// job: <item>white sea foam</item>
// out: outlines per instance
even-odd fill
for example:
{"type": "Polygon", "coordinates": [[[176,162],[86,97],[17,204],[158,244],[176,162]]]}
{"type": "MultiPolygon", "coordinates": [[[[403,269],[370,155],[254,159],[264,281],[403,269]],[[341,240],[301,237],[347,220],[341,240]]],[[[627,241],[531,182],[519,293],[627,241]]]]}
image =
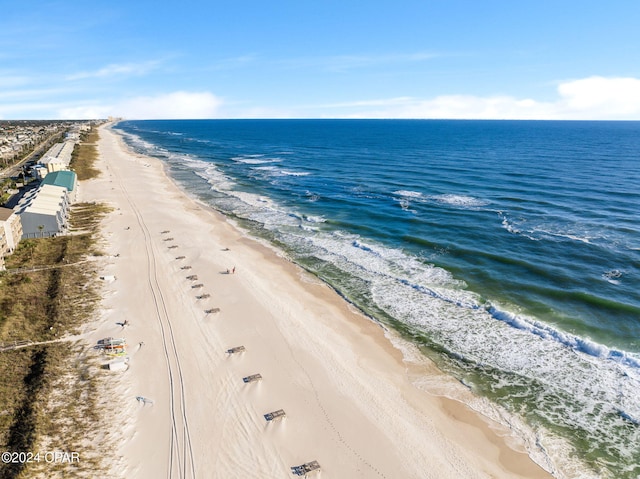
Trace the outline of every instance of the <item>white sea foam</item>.
{"type": "MultiPolygon", "coordinates": [[[[616,407],[632,418],[640,418],[640,405],[634,400],[640,392],[640,356],[611,348],[592,340],[562,331],[535,319],[511,312],[506,308],[484,303],[444,270],[425,264],[397,249],[388,248],[345,232],[337,232],[331,235],[320,233],[297,239],[310,252],[366,283],[375,304],[393,317],[419,329],[455,357],[488,371],[496,371],[493,388],[514,387],[519,376],[525,394],[539,394],[537,414],[553,424],[582,428],[595,444],[607,437],[615,423],[611,419],[616,407]],[[534,393],[535,383],[544,389],[534,393]]],[[[565,443],[560,457],[559,439],[548,431],[539,438],[541,450],[550,451],[554,461],[568,467],[569,446],[565,443]]],[[[612,446],[624,454],[633,454],[629,437],[615,440],[612,446]]],[[[596,477],[585,471],[580,477],[596,477]]]]}
{"type": "Polygon", "coordinates": [[[231,178],[226,175],[213,164],[196,158],[185,157],[181,163],[193,169],[194,173],[209,183],[214,190],[227,192],[230,191],[235,187],[236,183],[231,178]]]}
{"type": "Polygon", "coordinates": [[[482,199],[467,195],[453,194],[429,195],[425,195],[421,192],[410,190],[398,190],[393,192],[393,194],[408,200],[422,202],[433,202],[463,208],[478,208],[490,204],[490,201],[482,199]]]}
{"type": "Polygon", "coordinates": [[[311,174],[308,172],[301,172],[285,170],[280,170],[280,172],[279,173],[285,176],[307,176],[311,174]]]}
{"type": "Polygon", "coordinates": [[[439,195],[431,196],[429,198],[439,203],[446,204],[452,206],[469,208],[473,208],[485,206],[489,204],[489,201],[474,197],[466,195],[448,194],[439,195]]]}
{"type": "Polygon", "coordinates": [[[397,190],[399,191],[394,191],[393,194],[405,197],[414,198],[422,198],[424,197],[422,193],[414,191],[406,190],[397,190]]]}
{"type": "Polygon", "coordinates": [[[264,164],[281,162],[283,160],[279,158],[266,158],[251,156],[248,157],[244,156],[242,157],[236,157],[230,158],[234,161],[238,163],[249,164],[264,164]]]}
{"type": "Polygon", "coordinates": [[[274,166],[260,166],[258,167],[254,167],[250,168],[253,170],[262,171],[276,172],[278,171],[278,167],[274,166]]]}
{"type": "Polygon", "coordinates": [[[555,237],[577,241],[588,244],[590,244],[592,238],[579,236],[579,235],[569,233],[565,233],[556,231],[552,231],[541,229],[535,229],[535,231],[549,236],[551,237],[555,237]]]}

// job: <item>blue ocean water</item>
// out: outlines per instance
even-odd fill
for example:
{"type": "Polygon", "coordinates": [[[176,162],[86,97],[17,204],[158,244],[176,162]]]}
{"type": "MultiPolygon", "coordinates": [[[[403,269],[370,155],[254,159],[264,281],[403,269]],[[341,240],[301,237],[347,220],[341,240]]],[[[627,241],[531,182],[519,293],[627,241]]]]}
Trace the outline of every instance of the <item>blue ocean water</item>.
{"type": "Polygon", "coordinates": [[[559,477],[640,478],[640,142],[640,122],[442,121],[381,120],[185,120],[181,121],[123,121],[117,125],[132,149],[165,161],[169,173],[189,193],[231,217],[256,236],[266,239],[295,261],[324,280],[369,315],[402,333],[440,366],[476,392],[527,423],[536,447],[559,477]]]}

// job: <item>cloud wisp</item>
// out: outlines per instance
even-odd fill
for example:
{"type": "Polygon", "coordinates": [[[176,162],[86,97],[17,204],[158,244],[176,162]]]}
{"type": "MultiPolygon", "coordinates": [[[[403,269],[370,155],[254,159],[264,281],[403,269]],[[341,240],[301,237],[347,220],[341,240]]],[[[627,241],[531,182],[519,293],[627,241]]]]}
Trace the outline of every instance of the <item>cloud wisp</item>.
{"type": "Polygon", "coordinates": [[[109,116],[124,117],[128,119],[199,119],[214,118],[219,116],[219,110],[223,103],[222,99],[209,92],[197,92],[178,91],[154,96],[143,96],[126,99],[111,105],[96,103],[59,109],[59,118],[89,119],[94,118],[105,118],[109,116]]]}
{"type": "Polygon", "coordinates": [[[544,102],[529,98],[516,98],[504,95],[486,96],[462,95],[463,94],[440,95],[430,99],[403,97],[322,105],[316,109],[325,110],[324,116],[336,116],[344,118],[483,119],[525,119],[548,120],[640,120],[640,79],[632,78],[608,78],[597,76],[563,82],[557,86],[557,100],[544,102]]]}
{"type": "Polygon", "coordinates": [[[108,79],[113,78],[135,76],[143,76],[156,69],[162,63],[159,61],[146,61],[148,62],[134,63],[110,64],[97,70],[77,72],[69,75],[65,79],[71,81],[96,78],[104,78],[108,79]]]}

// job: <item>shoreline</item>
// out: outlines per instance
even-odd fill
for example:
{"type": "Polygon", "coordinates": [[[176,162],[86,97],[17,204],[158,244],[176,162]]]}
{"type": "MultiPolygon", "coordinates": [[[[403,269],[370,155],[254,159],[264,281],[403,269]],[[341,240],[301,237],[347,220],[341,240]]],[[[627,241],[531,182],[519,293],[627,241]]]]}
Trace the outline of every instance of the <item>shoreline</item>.
{"type": "Polygon", "coordinates": [[[111,257],[104,272],[118,279],[105,287],[102,318],[95,337],[125,334],[131,347],[129,369],[118,378],[116,401],[121,401],[125,427],[119,452],[126,465],[123,476],[155,477],[173,470],[180,478],[212,474],[216,477],[281,477],[292,474],[289,468],[316,459],[328,477],[553,477],[534,462],[507,429],[454,400],[432,395],[413,385],[413,375],[445,376],[425,359],[419,364],[409,364],[380,325],[362,315],[333,289],[262,244],[243,235],[220,214],[189,197],[165,174],[162,161],[129,152],[118,134],[103,126],[100,131],[98,164],[103,174],[83,189],[83,201],[104,201],[116,209],[103,223],[103,234],[111,257]],[[284,408],[287,418],[267,424],[262,414],[284,408]],[[243,384],[242,378],[259,372],[264,379],[255,384],[243,384]],[[228,355],[227,348],[244,345],[245,353],[228,355]],[[138,396],[150,398],[153,405],[134,400],[138,396]],[[125,318],[131,322],[126,328],[115,324],[125,318]],[[196,283],[185,278],[197,274],[196,283]],[[204,312],[219,307],[219,313],[204,312]]]}

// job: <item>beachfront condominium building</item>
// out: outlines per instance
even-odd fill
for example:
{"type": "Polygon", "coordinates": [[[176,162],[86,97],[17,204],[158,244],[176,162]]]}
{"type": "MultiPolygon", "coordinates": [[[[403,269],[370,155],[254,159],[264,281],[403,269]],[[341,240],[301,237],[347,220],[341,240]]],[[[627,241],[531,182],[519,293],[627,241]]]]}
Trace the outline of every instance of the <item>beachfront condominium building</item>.
{"type": "Polygon", "coordinates": [[[30,238],[48,237],[66,233],[68,229],[69,207],[69,201],[66,187],[42,184],[38,189],[31,192],[23,197],[15,208],[16,213],[19,215],[23,230],[22,239],[30,238]]]}
{"type": "Polygon", "coordinates": [[[70,203],[75,203],[77,196],[77,176],[75,172],[71,171],[55,171],[47,174],[42,181],[42,185],[50,185],[64,187],[67,191],[70,203]]]}
{"type": "Polygon", "coordinates": [[[0,233],[2,233],[6,236],[6,240],[8,249],[8,253],[12,253],[17,246],[22,236],[22,227],[20,219],[13,209],[2,207],[0,207],[0,233]]]}
{"type": "Polygon", "coordinates": [[[43,156],[38,162],[40,164],[46,167],[49,173],[57,171],[68,170],[72,155],[76,142],[74,141],[67,141],[54,144],[43,156]]]}
{"type": "Polygon", "coordinates": [[[13,252],[18,244],[22,236],[22,225],[18,216],[12,209],[0,207],[0,269],[5,270],[5,257],[13,252]]]}

